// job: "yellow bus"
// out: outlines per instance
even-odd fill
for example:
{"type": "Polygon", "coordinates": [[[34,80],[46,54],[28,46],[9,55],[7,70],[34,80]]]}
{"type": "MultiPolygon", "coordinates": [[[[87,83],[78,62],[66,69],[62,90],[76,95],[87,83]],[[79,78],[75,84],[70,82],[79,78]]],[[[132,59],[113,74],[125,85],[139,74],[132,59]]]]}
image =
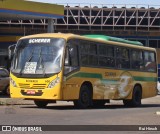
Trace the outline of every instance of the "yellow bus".
{"type": "Polygon", "coordinates": [[[22,98],[35,101],[33,102],[39,107],[44,107],[49,103],[55,102],[60,100],[63,101],[73,101],[75,106],[79,108],[86,108],[94,106],[101,106],[111,101],[109,100],[123,100],[124,105],[129,106],[141,106],[141,99],[156,96],[157,94],[157,65],[156,50],[153,48],[145,47],[139,42],[135,41],[131,41],[113,37],[101,35],[86,35],[82,36],[73,34],[51,33],[42,34],[32,35],[20,38],[16,45],[10,71],[10,93],[12,98],[22,98]]]}

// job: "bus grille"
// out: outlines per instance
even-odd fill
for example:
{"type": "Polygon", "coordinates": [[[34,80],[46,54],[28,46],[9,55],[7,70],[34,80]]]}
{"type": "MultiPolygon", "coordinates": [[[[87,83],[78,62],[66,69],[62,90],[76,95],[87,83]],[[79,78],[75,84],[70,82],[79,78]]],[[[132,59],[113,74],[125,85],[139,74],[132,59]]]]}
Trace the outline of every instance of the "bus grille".
{"type": "Polygon", "coordinates": [[[25,88],[26,90],[26,88],[33,89],[42,89],[46,88],[46,84],[27,84],[19,83],[19,87],[21,88],[25,88]]]}

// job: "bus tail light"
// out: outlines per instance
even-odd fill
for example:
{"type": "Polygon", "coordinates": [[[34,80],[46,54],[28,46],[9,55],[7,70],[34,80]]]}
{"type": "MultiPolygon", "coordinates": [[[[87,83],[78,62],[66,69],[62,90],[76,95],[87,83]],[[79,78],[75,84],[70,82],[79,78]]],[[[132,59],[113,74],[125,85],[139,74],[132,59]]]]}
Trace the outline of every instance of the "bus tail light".
{"type": "Polygon", "coordinates": [[[58,83],[60,83],[60,78],[58,76],[56,79],[52,80],[48,86],[48,88],[52,88],[58,83]]]}

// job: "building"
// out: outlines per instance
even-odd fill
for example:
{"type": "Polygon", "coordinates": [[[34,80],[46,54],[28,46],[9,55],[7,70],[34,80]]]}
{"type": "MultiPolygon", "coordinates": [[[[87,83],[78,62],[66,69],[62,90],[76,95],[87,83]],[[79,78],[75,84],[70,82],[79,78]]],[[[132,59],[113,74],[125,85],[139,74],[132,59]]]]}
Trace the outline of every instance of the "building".
{"type": "MultiPolygon", "coordinates": [[[[64,8],[64,18],[60,16],[55,19],[52,23],[54,23],[54,32],[72,33],[81,34],[81,35],[86,34],[102,34],[107,35],[114,36],[127,39],[140,41],[146,46],[152,47],[156,48],[159,56],[160,42],[160,11],[159,7],[146,5],[145,6],[139,5],[100,5],[88,4],[70,5],[66,4],[64,8]]],[[[18,20],[16,16],[14,16],[14,20],[10,19],[0,19],[0,36],[22,36],[31,34],[47,32],[47,26],[49,22],[47,17],[36,18],[32,17],[27,19],[22,18],[18,20]]],[[[51,8],[49,13],[53,14],[52,7],[51,8]]],[[[160,64],[160,59],[158,59],[158,60],[160,64]]],[[[56,11],[60,9],[56,9],[55,13],[56,11]]],[[[62,12],[58,14],[63,14],[62,12]]]]}
{"type": "Polygon", "coordinates": [[[53,32],[54,29],[53,24],[54,19],[63,18],[64,16],[64,6],[60,5],[43,3],[35,2],[20,0],[0,0],[0,60],[0,66],[2,67],[9,68],[8,51],[8,46],[9,46],[16,43],[19,38],[27,34],[32,34],[35,32],[34,31],[26,26],[26,22],[31,22],[44,19],[47,21],[46,30],[47,28],[46,32],[53,32]],[[15,22],[18,22],[16,25],[15,22]]]}

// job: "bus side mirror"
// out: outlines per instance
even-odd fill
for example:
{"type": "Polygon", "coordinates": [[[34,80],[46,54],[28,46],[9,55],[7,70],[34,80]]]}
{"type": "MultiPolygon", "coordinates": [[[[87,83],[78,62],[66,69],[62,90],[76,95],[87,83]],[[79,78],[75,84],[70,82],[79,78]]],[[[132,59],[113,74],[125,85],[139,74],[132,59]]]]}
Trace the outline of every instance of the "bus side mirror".
{"type": "Polygon", "coordinates": [[[11,60],[14,54],[14,52],[16,44],[12,44],[14,45],[10,45],[8,48],[8,54],[9,60],[11,60]]]}

